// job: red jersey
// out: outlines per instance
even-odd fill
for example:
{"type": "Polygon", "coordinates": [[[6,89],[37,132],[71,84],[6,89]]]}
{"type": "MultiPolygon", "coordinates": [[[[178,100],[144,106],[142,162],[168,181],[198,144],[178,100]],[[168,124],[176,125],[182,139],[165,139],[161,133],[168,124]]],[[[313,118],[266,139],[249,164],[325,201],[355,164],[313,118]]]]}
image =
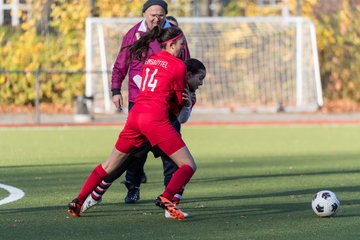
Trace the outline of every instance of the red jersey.
{"type": "Polygon", "coordinates": [[[143,65],[142,74],[142,80],[139,94],[135,101],[138,110],[145,112],[156,112],[156,109],[169,112],[171,102],[175,102],[180,108],[183,104],[182,93],[183,93],[186,85],[186,66],[183,61],[173,56],[166,51],[163,50],[158,53],[148,58],[143,65]]]}
{"type": "Polygon", "coordinates": [[[152,146],[157,145],[169,156],[185,145],[180,135],[171,124],[169,118],[170,103],[174,102],[181,107],[183,104],[182,94],[185,90],[186,76],[186,67],[183,61],[173,56],[166,51],[161,51],[145,61],[142,72],[142,80],[139,95],[135,98],[135,103],[128,115],[127,121],[122,131],[116,144],[116,148],[121,152],[128,153],[135,147],[140,147],[145,138],[149,140],[152,146]]]}

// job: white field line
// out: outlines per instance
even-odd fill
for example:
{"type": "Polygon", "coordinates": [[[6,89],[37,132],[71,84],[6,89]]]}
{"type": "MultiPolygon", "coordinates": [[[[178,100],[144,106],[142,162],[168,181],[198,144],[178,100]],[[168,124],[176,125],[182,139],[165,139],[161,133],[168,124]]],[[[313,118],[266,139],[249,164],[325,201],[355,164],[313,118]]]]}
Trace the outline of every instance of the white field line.
{"type": "Polygon", "coordinates": [[[25,194],[22,190],[8,185],[2,184],[0,184],[0,188],[2,188],[9,192],[10,193],[9,196],[1,200],[0,201],[0,205],[3,205],[11,202],[16,201],[22,198],[25,194]]]}

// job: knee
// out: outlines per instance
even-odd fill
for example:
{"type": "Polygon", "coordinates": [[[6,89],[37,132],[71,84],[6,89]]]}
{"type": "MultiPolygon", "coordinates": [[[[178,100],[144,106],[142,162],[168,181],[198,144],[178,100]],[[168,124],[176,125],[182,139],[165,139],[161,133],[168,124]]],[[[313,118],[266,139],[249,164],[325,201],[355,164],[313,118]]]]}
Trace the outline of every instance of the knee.
{"type": "Polygon", "coordinates": [[[196,172],[197,168],[197,166],[195,162],[194,162],[190,165],[193,170],[194,174],[196,172]]]}
{"type": "Polygon", "coordinates": [[[186,167],[186,170],[187,168],[190,172],[190,168],[192,172],[195,173],[197,168],[196,164],[193,162],[188,162],[190,163],[186,163],[179,166],[179,168],[186,167]]]}
{"type": "Polygon", "coordinates": [[[197,166],[194,160],[195,159],[190,158],[192,159],[190,159],[183,165],[187,165],[192,168],[193,172],[195,173],[197,169],[197,166]]]}

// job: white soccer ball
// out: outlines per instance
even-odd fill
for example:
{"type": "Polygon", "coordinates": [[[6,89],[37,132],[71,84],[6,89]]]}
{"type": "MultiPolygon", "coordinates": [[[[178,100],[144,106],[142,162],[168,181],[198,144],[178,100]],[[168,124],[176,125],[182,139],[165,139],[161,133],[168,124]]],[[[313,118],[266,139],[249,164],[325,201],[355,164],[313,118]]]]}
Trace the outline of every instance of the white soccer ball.
{"type": "Polygon", "coordinates": [[[316,215],[320,216],[321,217],[327,217],[331,216],[335,214],[339,208],[340,204],[340,202],[337,198],[334,192],[327,190],[322,190],[324,191],[320,191],[313,196],[312,203],[312,208],[316,215]]]}

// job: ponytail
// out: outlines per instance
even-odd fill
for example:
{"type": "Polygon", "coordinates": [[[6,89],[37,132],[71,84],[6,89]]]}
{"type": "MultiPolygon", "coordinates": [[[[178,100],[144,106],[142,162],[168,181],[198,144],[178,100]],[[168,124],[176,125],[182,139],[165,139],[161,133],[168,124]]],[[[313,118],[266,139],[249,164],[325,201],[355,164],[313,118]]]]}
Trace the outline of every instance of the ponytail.
{"type": "Polygon", "coordinates": [[[146,33],[131,45],[124,47],[129,49],[130,53],[130,59],[127,60],[130,62],[136,60],[143,62],[147,59],[149,54],[150,48],[150,43],[156,40],[160,43],[160,48],[165,49],[167,42],[175,42],[181,37],[183,33],[180,29],[176,27],[162,28],[159,26],[155,26],[151,31],[146,33]]]}
{"type": "Polygon", "coordinates": [[[146,33],[131,45],[129,46],[130,56],[130,61],[134,60],[143,61],[147,58],[149,53],[150,47],[150,43],[152,42],[160,36],[161,30],[159,26],[155,26],[151,31],[146,33]]]}

